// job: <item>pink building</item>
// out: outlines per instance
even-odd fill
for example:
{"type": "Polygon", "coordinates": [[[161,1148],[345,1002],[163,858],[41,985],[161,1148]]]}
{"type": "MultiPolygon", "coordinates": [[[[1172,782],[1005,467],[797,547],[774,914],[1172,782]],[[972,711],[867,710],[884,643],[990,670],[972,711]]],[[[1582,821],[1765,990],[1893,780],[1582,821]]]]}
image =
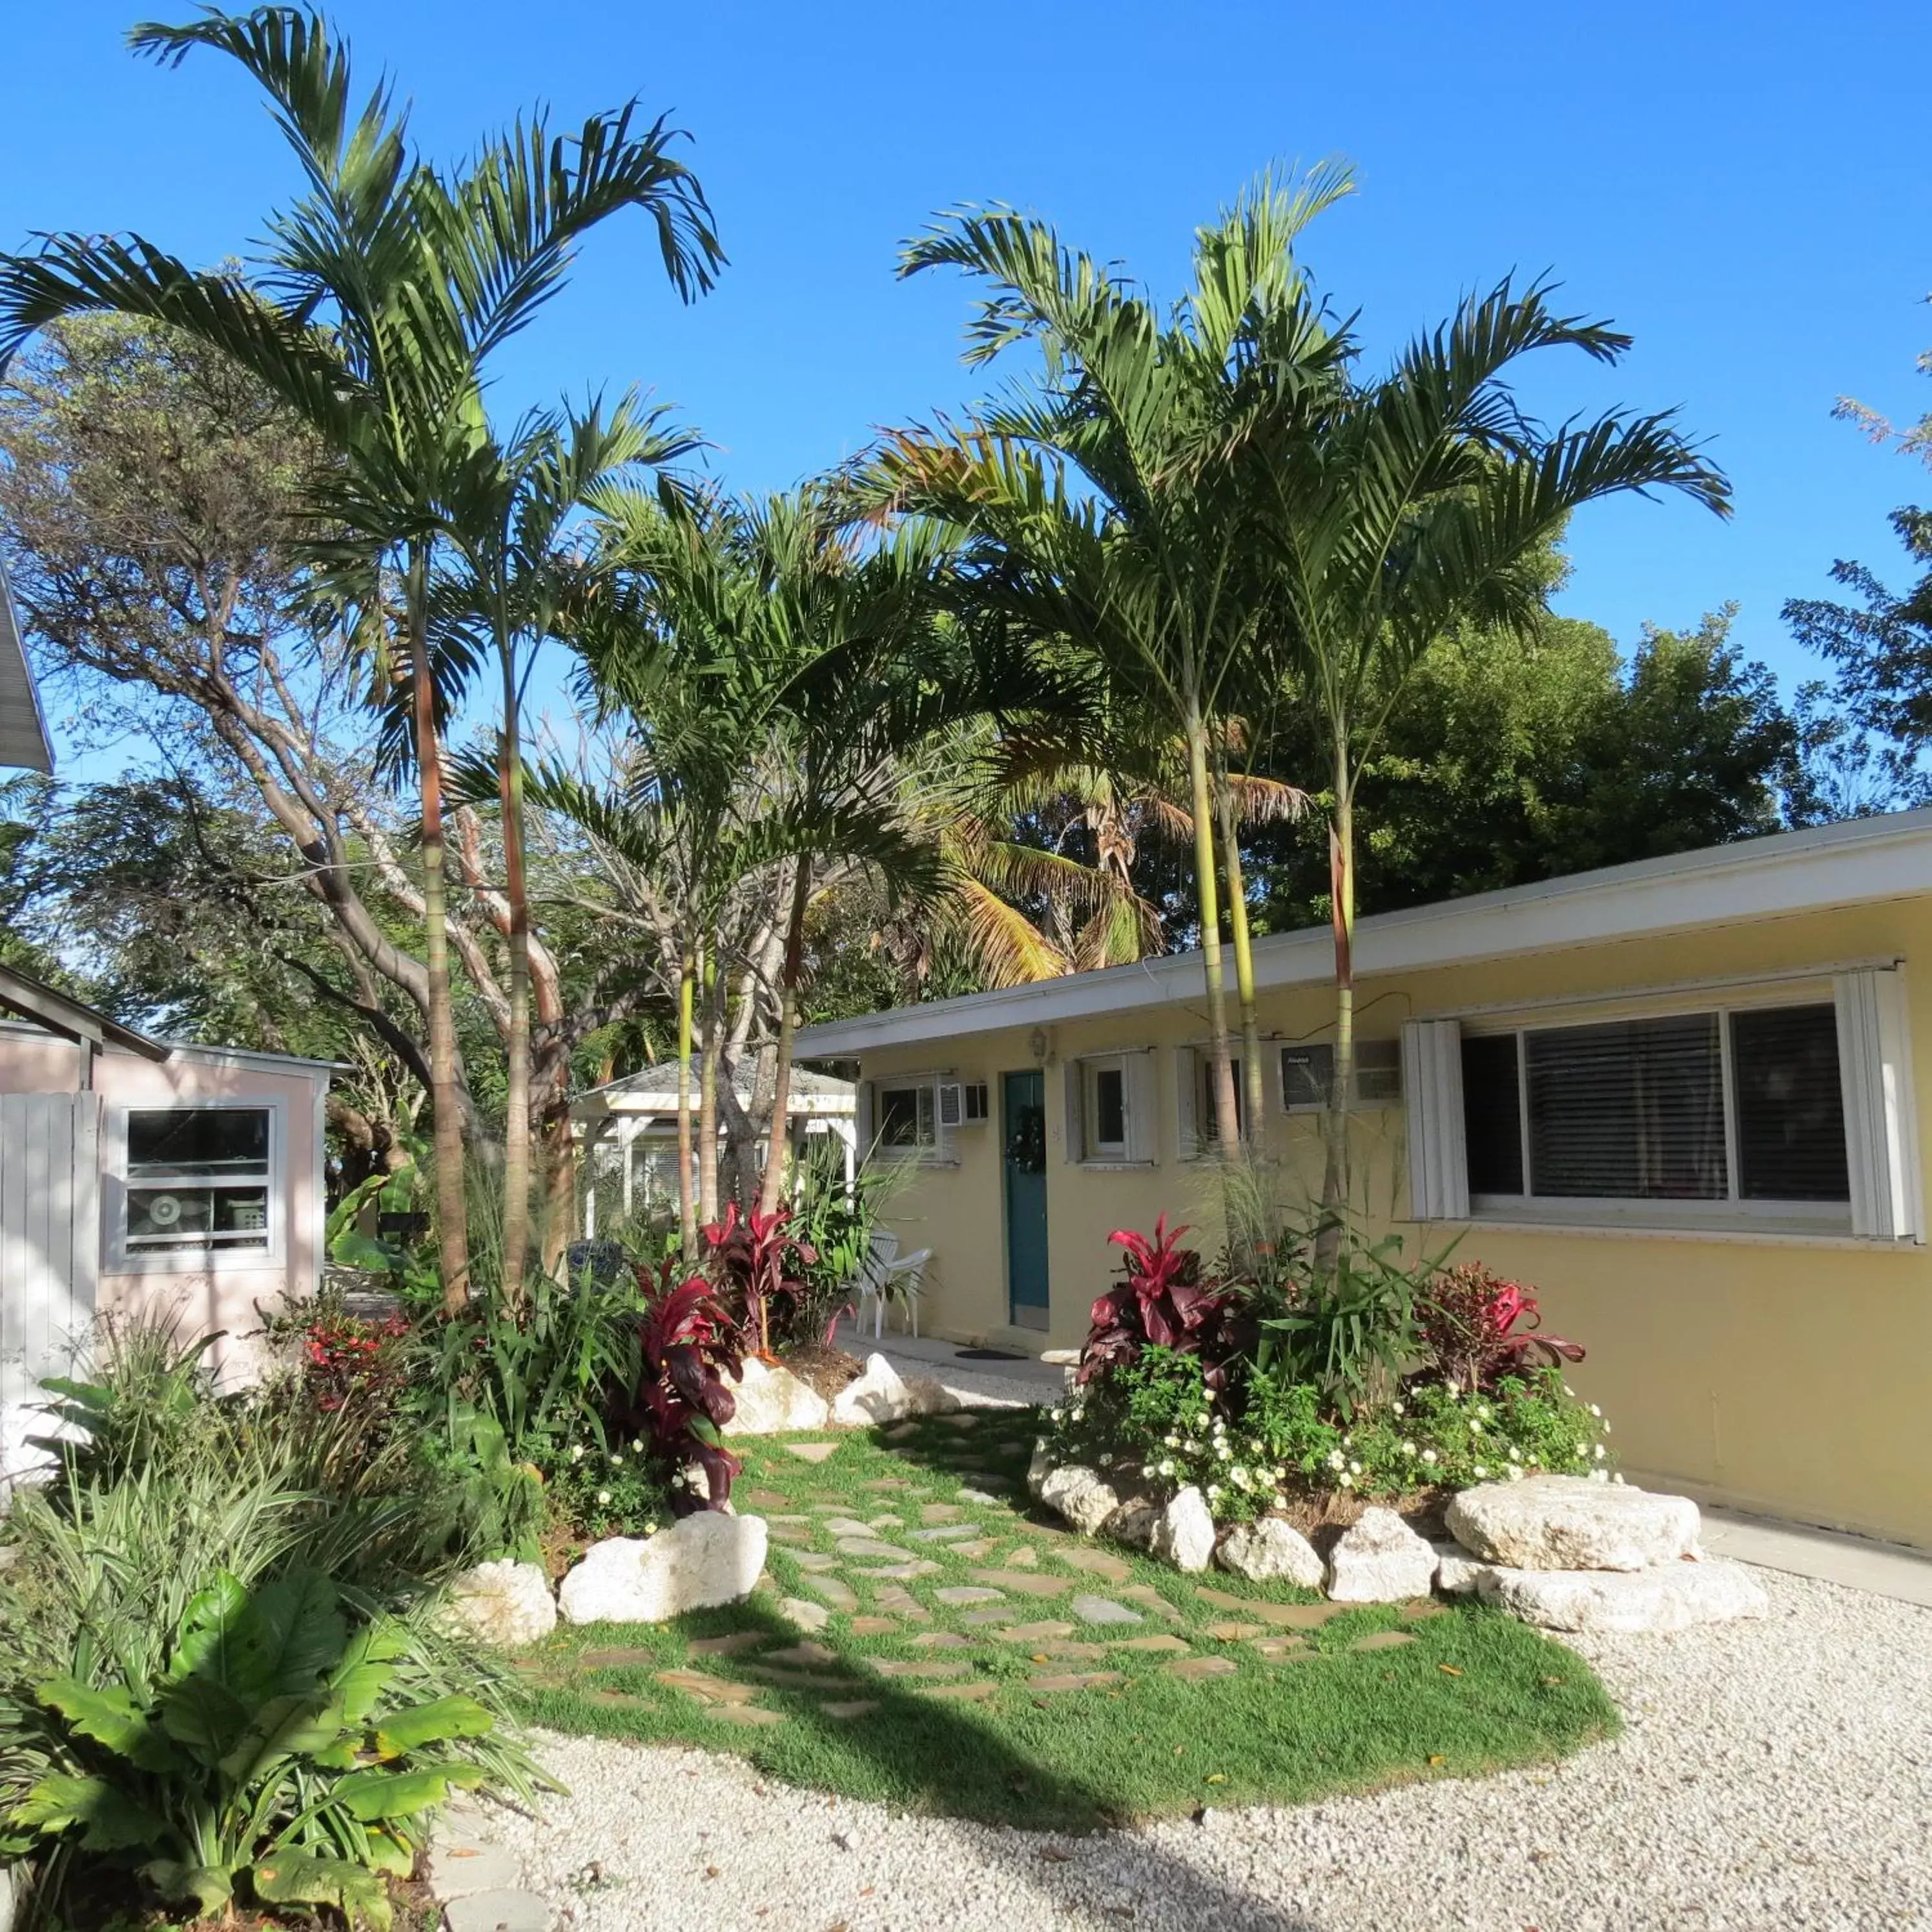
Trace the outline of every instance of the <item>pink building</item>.
{"type": "Polygon", "coordinates": [[[250,1366],[262,1310],[316,1290],[322,1257],[324,1101],[332,1069],[323,1062],[150,1040],[27,977],[0,968],[0,1006],[20,1019],[0,1022],[0,1479],[19,1473],[38,1424],[31,1411],[39,1378],[63,1371],[100,1314],[160,1312],[178,1318],[184,1339],[220,1330],[217,1360],[232,1373],[250,1366]]]}

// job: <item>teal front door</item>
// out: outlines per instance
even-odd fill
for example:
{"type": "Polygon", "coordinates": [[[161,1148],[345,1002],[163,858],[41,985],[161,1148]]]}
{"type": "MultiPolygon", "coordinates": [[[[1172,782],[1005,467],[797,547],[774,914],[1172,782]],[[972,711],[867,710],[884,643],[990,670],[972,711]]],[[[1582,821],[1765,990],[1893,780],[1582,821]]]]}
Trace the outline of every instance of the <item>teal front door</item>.
{"type": "Polygon", "coordinates": [[[1004,1074],[1001,1082],[1005,1228],[1010,1320],[1015,1326],[1045,1331],[1049,1327],[1044,1076],[1038,1069],[1004,1074]]]}

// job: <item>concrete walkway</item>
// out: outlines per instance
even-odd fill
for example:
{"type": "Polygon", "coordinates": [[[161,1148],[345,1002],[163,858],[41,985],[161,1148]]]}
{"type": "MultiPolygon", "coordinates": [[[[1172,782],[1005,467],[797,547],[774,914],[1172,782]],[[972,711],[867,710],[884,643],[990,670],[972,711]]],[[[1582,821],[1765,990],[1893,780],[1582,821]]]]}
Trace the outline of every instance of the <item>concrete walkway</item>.
{"type": "Polygon", "coordinates": [[[993,1360],[961,1359],[961,1344],[926,1337],[888,1334],[875,1343],[866,1336],[854,1338],[854,1348],[883,1353],[902,1377],[936,1376],[967,1405],[1004,1406],[1052,1403],[1066,1386],[1067,1371],[1062,1366],[1023,1357],[993,1360]]]}
{"type": "Polygon", "coordinates": [[[1702,1543],[1710,1553],[1785,1573],[1834,1583],[1924,1607],[1932,1608],[1932,1554],[1879,1540],[1708,1505],[1703,1508],[1702,1543]]]}

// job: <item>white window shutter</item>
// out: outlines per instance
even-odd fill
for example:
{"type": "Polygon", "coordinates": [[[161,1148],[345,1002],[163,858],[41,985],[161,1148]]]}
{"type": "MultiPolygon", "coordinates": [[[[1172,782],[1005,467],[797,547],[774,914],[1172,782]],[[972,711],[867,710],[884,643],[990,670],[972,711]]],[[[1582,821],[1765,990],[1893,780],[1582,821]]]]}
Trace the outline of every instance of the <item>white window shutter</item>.
{"type": "Polygon", "coordinates": [[[1078,1164],[1085,1158],[1083,1115],[1083,1084],[1082,1062],[1076,1059],[1069,1059],[1064,1066],[1065,1100],[1064,1158],[1069,1162],[1078,1164]]]}
{"type": "Polygon", "coordinates": [[[1176,1108],[1178,1157],[1184,1161],[1197,1159],[1200,1154],[1198,1124],[1198,1059],[1196,1049],[1187,1046],[1173,1048],[1172,1064],[1176,1108]]]}
{"type": "Polygon", "coordinates": [[[875,1082],[862,1078],[856,1083],[855,1124],[856,1156],[861,1162],[872,1154],[875,1131],[875,1082]]]}
{"type": "Polygon", "coordinates": [[[1409,1205],[1412,1217],[1424,1221],[1466,1220],[1469,1209],[1461,1068],[1460,1022],[1450,1020],[1406,1022],[1402,1036],[1403,1088],[1406,1096],[1409,1172],[1409,1205]]]}
{"type": "Polygon", "coordinates": [[[1156,1054],[1151,1049],[1130,1052],[1125,1058],[1124,1088],[1126,1116],[1126,1156],[1130,1161],[1154,1163],[1159,1159],[1159,1132],[1156,1054]]]}
{"type": "Polygon", "coordinates": [[[1922,1240],[1924,1222],[1904,985],[1898,969],[1852,970],[1834,976],[1834,984],[1853,1232],[1858,1236],[1886,1241],[1922,1240]]]}

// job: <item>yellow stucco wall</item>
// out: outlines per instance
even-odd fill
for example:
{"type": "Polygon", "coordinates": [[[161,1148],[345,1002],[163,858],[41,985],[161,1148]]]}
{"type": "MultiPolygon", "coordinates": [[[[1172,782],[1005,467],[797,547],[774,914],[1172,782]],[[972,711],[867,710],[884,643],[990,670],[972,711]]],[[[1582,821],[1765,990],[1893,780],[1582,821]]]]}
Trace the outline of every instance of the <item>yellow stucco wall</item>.
{"type": "MultiPolygon", "coordinates": [[[[1626,1467],[1715,1501],[1932,1546],[1932,1249],[1828,1238],[1534,1228],[1491,1222],[1424,1227],[1406,1220],[1405,1118],[1400,1107],[1367,1110],[1358,1122],[1354,1194],[1374,1219],[1402,1232],[1411,1255],[1456,1249],[1536,1287],[1549,1330],[1584,1342],[1589,1354],[1570,1378],[1612,1418],[1626,1467]]],[[[988,1082],[994,1120],[952,1135],[956,1165],[923,1171],[889,1211],[904,1246],[933,1249],[922,1313],[933,1333],[1030,1348],[1078,1346],[1090,1304],[1112,1272],[1112,1228],[1150,1228],[1159,1212],[1195,1223],[1206,1252],[1220,1240],[1210,1175],[1179,1156],[1174,1046],[1202,1040],[1205,998],[1179,1006],[1064,1023],[1045,1029],[1051,1330],[1045,1337],[1007,1326],[998,1102],[1000,1074],[1040,1064],[1028,1027],[868,1052],[865,1078],[930,1071],[988,1082]],[[1085,1054],[1154,1046],[1160,1153],[1150,1166],[1096,1172],[1066,1160],[1064,1064],[1085,1054]]],[[[1922,1148],[1932,1148],[1932,901],[1920,897],[1363,982],[1357,1002],[1362,1036],[1390,1036],[1412,1016],[1816,970],[1819,981],[1795,982],[1790,996],[1827,998],[1832,968],[1904,958],[1922,1148]]],[[[1290,1210],[1319,1179],[1316,1123],[1282,1113],[1271,1084],[1268,1140],[1290,1210]]],[[[1262,1028],[1280,1039],[1322,1038],[1332,1016],[1332,992],[1315,984],[1263,994],[1262,1028]]]]}

